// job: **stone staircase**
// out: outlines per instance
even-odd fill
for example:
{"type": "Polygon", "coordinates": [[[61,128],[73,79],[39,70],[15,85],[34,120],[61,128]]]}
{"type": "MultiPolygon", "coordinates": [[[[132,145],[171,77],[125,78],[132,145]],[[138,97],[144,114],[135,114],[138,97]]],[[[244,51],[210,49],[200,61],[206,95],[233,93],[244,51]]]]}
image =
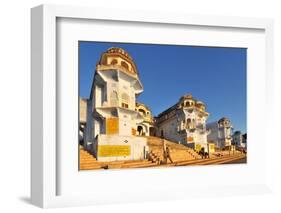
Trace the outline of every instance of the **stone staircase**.
{"type": "MultiPolygon", "coordinates": [[[[200,155],[192,149],[181,144],[178,144],[174,142],[169,141],[165,139],[166,144],[170,149],[170,156],[174,163],[179,162],[192,160],[201,159],[200,155]]],[[[149,154],[148,159],[155,163],[160,164],[164,162],[163,141],[161,138],[150,136],[147,137],[147,140],[149,148],[149,154]]],[[[167,163],[170,163],[169,159],[167,163]]]]}
{"type": "Polygon", "coordinates": [[[80,170],[87,169],[99,169],[100,167],[98,163],[96,158],[87,151],[81,146],[80,147],[80,164],[79,168],[80,170]]]}
{"type": "Polygon", "coordinates": [[[124,161],[104,162],[99,162],[95,157],[85,150],[80,145],[80,163],[79,170],[86,170],[105,169],[111,169],[130,168],[142,168],[155,166],[158,165],[154,162],[147,160],[134,160],[124,161]]]}
{"type": "Polygon", "coordinates": [[[80,146],[80,163],[79,170],[111,169],[132,168],[143,168],[161,166],[178,166],[197,165],[220,164],[247,157],[245,155],[237,152],[233,153],[222,153],[225,154],[219,157],[214,155],[208,159],[204,159],[192,149],[183,145],[179,144],[166,140],[165,139],[166,144],[170,149],[170,153],[173,164],[168,160],[168,164],[164,164],[163,142],[160,138],[148,136],[147,139],[149,150],[148,159],[142,160],[130,160],[122,161],[104,162],[100,162],[91,154],[80,146]]]}

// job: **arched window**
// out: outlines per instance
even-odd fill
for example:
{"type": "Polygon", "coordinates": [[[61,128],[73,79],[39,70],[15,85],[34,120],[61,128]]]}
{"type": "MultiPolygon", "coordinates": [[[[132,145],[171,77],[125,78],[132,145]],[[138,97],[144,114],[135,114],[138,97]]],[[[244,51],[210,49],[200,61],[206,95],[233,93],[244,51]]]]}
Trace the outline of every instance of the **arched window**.
{"type": "Polygon", "coordinates": [[[115,65],[119,62],[115,59],[114,59],[111,61],[111,65],[115,65]]]}
{"type": "Polygon", "coordinates": [[[186,104],[187,107],[189,107],[193,105],[193,102],[189,101],[187,101],[186,104]]]}
{"type": "Polygon", "coordinates": [[[122,101],[122,107],[125,108],[129,108],[129,95],[125,93],[122,93],[121,97],[122,101]]]}
{"type": "Polygon", "coordinates": [[[192,119],[192,128],[195,128],[195,119],[192,119]]]}
{"type": "Polygon", "coordinates": [[[140,136],[144,134],[143,127],[142,126],[138,126],[137,129],[138,133],[140,136]]]}
{"type": "Polygon", "coordinates": [[[128,64],[124,61],[121,62],[121,66],[122,66],[128,70],[129,70],[129,68],[128,64]]]}
{"type": "Polygon", "coordinates": [[[145,115],[145,111],[143,109],[139,109],[139,113],[140,111],[143,115],[144,117],[145,115]]]}
{"type": "Polygon", "coordinates": [[[112,91],[110,95],[110,105],[113,106],[118,106],[118,93],[116,91],[112,91]]]}
{"type": "Polygon", "coordinates": [[[189,130],[191,127],[191,119],[189,117],[186,121],[186,126],[189,130]]]}

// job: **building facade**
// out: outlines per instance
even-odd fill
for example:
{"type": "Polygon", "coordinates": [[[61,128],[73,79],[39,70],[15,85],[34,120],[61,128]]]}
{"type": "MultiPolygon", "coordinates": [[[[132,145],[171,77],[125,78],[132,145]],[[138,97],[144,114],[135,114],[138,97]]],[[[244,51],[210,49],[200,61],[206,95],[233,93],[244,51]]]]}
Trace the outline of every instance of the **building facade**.
{"type": "Polygon", "coordinates": [[[208,134],[207,138],[209,143],[211,143],[215,144],[216,148],[221,149],[230,148],[232,143],[232,134],[233,128],[229,119],[224,117],[217,121],[210,123],[208,123],[207,126],[206,126],[210,133],[208,134]]]}
{"type": "Polygon", "coordinates": [[[180,98],[180,100],[174,105],[158,115],[156,118],[157,136],[165,138],[172,141],[186,145],[198,151],[204,148],[205,152],[208,152],[208,147],[207,138],[208,132],[206,129],[206,121],[209,115],[206,111],[206,107],[204,103],[193,98],[192,95],[188,94],[180,98]]]}
{"type": "Polygon", "coordinates": [[[142,114],[142,115],[144,119],[142,122],[137,124],[137,130],[136,135],[143,136],[155,136],[156,134],[154,119],[152,115],[152,113],[148,106],[147,106],[144,104],[140,103],[136,103],[136,111],[142,114]]]}
{"type": "MultiPolygon", "coordinates": [[[[134,156],[140,156],[143,154],[146,143],[146,139],[137,139],[139,147],[135,147],[136,138],[134,137],[136,134],[138,125],[145,121],[144,115],[140,112],[136,110],[136,97],[143,92],[143,87],[141,83],[135,63],[129,54],[124,49],[112,47],[103,53],[96,67],[94,78],[92,85],[91,92],[87,107],[87,119],[86,134],[84,144],[85,149],[89,149],[94,150],[95,155],[99,158],[98,147],[108,145],[108,154],[109,152],[110,146],[118,145],[125,150],[125,146],[131,146],[129,151],[127,151],[127,159],[130,160],[134,156]],[[132,149],[135,152],[141,152],[141,154],[132,153],[132,149]],[[101,135],[104,140],[101,140],[101,135]]],[[[104,147],[99,150],[105,150],[104,147]]],[[[121,153],[119,157],[123,157],[121,153]]],[[[124,157],[119,159],[125,159],[124,157]]],[[[107,158],[109,160],[113,159],[107,158]]]]}
{"type": "Polygon", "coordinates": [[[232,138],[233,140],[233,145],[235,145],[237,147],[244,147],[243,139],[243,135],[242,135],[241,131],[235,131],[233,134],[232,138]]]}
{"type": "Polygon", "coordinates": [[[79,98],[79,144],[82,145],[83,145],[84,141],[85,132],[87,120],[87,102],[88,100],[83,98],[79,98]]]}
{"type": "Polygon", "coordinates": [[[248,149],[247,148],[247,133],[246,133],[242,135],[243,140],[243,144],[244,148],[248,149]]]}

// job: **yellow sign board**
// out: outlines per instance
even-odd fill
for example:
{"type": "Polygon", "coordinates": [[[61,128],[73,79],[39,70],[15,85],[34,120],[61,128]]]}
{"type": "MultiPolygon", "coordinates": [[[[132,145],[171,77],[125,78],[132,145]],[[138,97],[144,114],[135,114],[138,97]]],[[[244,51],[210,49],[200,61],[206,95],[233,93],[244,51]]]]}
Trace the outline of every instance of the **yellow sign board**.
{"type": "Polygon", "coordinates": [[[215,152],[215,144],[209,144],[209,152],[212,152],[210,153],[215,152]]]}
{"type": "Polygon", "coordinates": [[[98,156],[101,157],[109,157],[126,156],[130,156],[131,153],[131,149],[129,145],[99,145],[98,148],[98,156]]]}
{"type": "Polygon", "coordinates": [[[199,152],[201,149],[201,145],[200,144],[196,144],[195,146],[195,150],[199,152]]]}
{"type": "Polygon", "coordinates": [[[118,118],[117,118],[111,117],[113,118],[106,118],[106,134],[117,134],[119,131],[119,122],[118,118]]]}

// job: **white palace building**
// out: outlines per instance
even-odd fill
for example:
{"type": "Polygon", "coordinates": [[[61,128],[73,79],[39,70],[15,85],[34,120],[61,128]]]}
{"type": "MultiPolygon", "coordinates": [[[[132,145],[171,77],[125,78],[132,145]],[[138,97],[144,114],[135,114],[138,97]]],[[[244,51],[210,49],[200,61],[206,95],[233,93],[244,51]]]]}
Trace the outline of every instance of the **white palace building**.
{"type": "Polygon", "coordinates": [[[198,151],[199,151],[203,148],[207,153],[208,149],[207,137],[208,133],[206,129],[206,121],[209,115],[207,111],[204,103],[192,97],[193,96],[189,94],[180,98],[180,100],[174,105],[158,115],[156,118],[157,134],[160,137],[162,137],[172,141],[186,145],[198,151]]]}

